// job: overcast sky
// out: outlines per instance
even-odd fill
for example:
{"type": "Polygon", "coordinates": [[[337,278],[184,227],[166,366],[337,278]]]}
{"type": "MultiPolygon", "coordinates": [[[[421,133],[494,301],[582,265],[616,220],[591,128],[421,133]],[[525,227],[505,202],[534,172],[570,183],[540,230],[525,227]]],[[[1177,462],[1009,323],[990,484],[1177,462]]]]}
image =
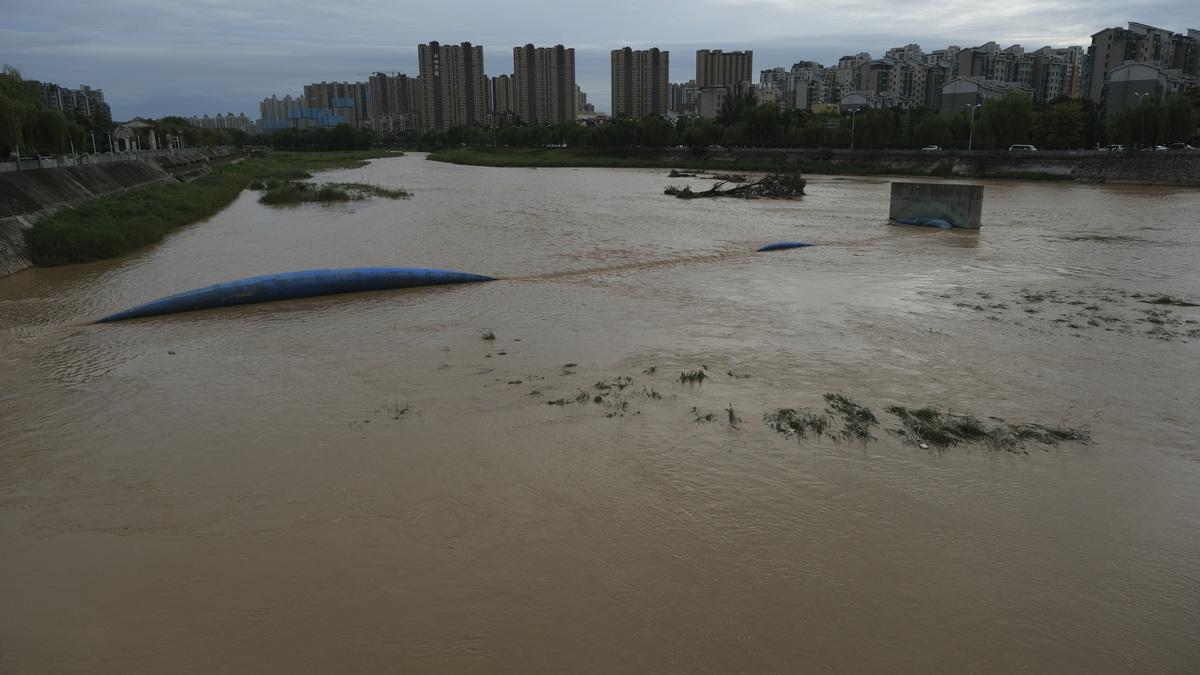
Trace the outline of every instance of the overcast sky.
{"type": "Polygon", "coordinates": [[[299,94],[305,82],[364,79],[375,70],[417,73],[416,44],[436,40],[446,44],[470,41],[483,46],[487,75],[512,73],[512,47],[528,43],[546,47],[559,43],[576,49],[577,81],[600,111],[609,110],[609,49],[625,46],[670,49],[672,82],[692,79],[696,48],[753,49],[755,71],[810,59],[830,64],[841,55],[866,51],[877,56],[890,47],[917,42],[927,51],[951,44],[969,47],[989,40],[1026,47],[1088,45],[1090,33],[1134,20],[1176,31],[1200,27],[1200,3],[1195,0],[910,0],[906,3],[886,0],[590,0],[586,2],[537,0],[444,0],[418,3],[407,0],[0,0],[0,62],[17,66],[26,77],[74,87],[83,84],[103,89],[116,118],[242,112],[257,118],[257,102],[268,95],[299,94]]]}

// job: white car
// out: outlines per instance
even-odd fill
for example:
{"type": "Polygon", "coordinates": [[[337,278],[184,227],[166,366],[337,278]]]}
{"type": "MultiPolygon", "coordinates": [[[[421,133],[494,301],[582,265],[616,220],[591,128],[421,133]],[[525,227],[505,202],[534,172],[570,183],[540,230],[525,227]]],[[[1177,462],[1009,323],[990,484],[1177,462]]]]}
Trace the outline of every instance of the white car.
{"type": "Polygon", "coordinates": [[[941,146],[935,145],[928,145],[921,148],[922,151],[931,152],[937,152],[942,150],[941,146]]]}
{"type": "Polygon", "coordinates": [[[1035,146],[1027,144],[1015,144],[1010,146],[1008,150],[1011,152],[1035,152],[1038,150],[1035,146]]]}

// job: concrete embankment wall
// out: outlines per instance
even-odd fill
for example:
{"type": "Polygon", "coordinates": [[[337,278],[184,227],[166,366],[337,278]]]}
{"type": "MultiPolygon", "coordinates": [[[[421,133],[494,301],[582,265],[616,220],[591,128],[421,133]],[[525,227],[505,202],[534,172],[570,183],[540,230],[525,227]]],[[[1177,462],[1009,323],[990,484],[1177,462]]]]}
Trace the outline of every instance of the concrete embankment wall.
{"type": "Polygon", "coordinates": [[[77,159],[63,158],[59,167],[16,170],[15,163],[0,173],[0,277],[31,267],[25,234],[37,221],[61,209],[75,206],[97,197],[155,184],[191,180],[210,172],[214,163],[233,160],[241,156],[237,148],[223,146],[215,148],[195,148],[179,150],[140,151],[128,155],[142,158],[122,160],[123,155],[84,156],[77,159]]]}
{"type": "Polygon", "coordinates": [[[175,178],[156,163],[148,161],[125,161],[54,169],[39,169],[0,173],[0,276],[8,275],[31,266],[24,233],[40,219],[60,210],[100,196],[162,182],[176,182],[175,178]]]}
{"type": "MultiPolygon", "coordinates": [[[[952,152],[886,151],[730,149],[705,153],[704,159],[717,162],[728,161],[731,169],[742,163],[800,164],[807,171],[817,173],[825,166],[831,174],[868,168],[871,172],[974,178],[1046,177],[1089,182],[1200,186],[1200,151],[1139,152],[1135,153],[1085,152],[952,152]]],[[[673,151],[665,158],[683,161],[697,157],[686,151],[673,151]]]]}

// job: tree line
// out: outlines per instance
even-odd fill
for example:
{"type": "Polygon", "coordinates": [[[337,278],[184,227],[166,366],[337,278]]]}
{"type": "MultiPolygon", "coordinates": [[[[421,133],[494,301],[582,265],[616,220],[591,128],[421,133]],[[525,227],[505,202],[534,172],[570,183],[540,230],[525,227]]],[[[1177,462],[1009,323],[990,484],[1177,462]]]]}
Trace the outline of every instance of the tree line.
{"type": "Polygon", "coordinates": [[[894,109],[864,109],[846,113],[783,109],[772,103],[758,103],[751,93],[728,97],[717,118],[682,117],[675,124],[660,116],[637,119],[620,118],[593,126],[575,123],[530,126],[515,124],[493,128],[463,127],[442,131],[392,133],[379,136],[378,143],[429,149],[467,145],[488,145],[522,147],[581,146],[612,149],[625,148],[706,147],[711,145],[757,147],[889,149],[913,149],[934,145],[949,149],[996,150],[1015,144],[1031,144],[1046,150],[1091,149],[1103,144],[1150,145],[1194,140],[1200,123],[1200,86],[1183,95],[1148,100],[1106,120],[1090,100],[1061,98],[1039,107],[1027,94],[1013,93],[989,100],[972,113],[969,109],[938,111],[923,107],[905,111],[894,109]]]}
{"type": "MultiPolygon", "coordinates": [[[[21,156],[65,155],[70,153],[109,152],[109,135],[115,127],[111,119],[64,112],[51,108],[42,98],[38,83],[24,79],[19,71],[8,65],[0,68],[0,158],[6,158],[20,152],[21,156]]],[[[179,137],[187,147],[243,144],[247,136],[243,131],[230,129],[203,129],[192,125],[183,117],[165,117],[158,120],[145,120],[153,127],[161,145],[165,148],[170,136],[179,137]]]]}
{"type": "Polygon", "coordinates": [[[98,121],[75,115],[69,116],[46,105],[42,99],[36,83],[24,81],[20,72],[10,66],[4,66],[0,71],[0,157],[6,157],[19,151],[24,155],[49,154],[62,154],[69,151],[72,143],[82,151],[88,130],[98,121]]]}

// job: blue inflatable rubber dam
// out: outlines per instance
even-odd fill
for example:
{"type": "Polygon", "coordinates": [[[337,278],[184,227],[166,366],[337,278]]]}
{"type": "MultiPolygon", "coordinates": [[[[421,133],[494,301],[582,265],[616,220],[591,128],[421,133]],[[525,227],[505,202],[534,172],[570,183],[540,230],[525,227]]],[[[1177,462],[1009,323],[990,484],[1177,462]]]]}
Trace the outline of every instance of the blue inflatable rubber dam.
{"type": "Polygon", "coordinates": [[[930,227],[941,229],[951,229],[955,226],[945,219],[929,217],[918,217],[914,218],[899,218],[894,221],[900,224],[930,227]]]}
{"type": "Polygon", "coordinates": [[[413,268],[367,267],[359,268],[307,270],[258,276],[221,283],[169,296],[104,317],[98,323],[222,307],[325,295],[423,286],[492,281],[492,277],[448,270],[413,268]]]}
{"type": "Polygon", "coordinates": [[[797,241],[782,241],[764,245],[757,249],[758,252],[781,250],[808,247],[815,245],[809,242],[797,241]]]}

